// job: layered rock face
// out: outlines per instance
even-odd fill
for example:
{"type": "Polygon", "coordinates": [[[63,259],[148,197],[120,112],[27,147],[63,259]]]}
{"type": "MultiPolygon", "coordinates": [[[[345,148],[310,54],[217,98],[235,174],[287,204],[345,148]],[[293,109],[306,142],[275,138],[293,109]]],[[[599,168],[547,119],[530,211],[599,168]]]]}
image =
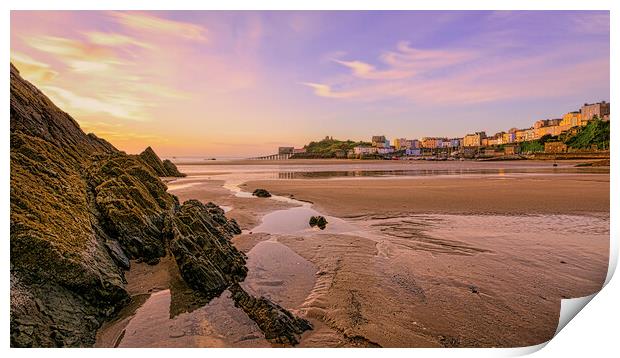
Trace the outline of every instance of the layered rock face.
{"type": "Polygon", "coordinates": [[[89,333],[98,327],[103,317],[111,314],[129,298],[123,287],[123,274],[109,254],[93,219],[94,206],[88,184],[81,175],[81,169],[88,165],[90,156],[97,154],[110,155],[118,151],[110,144],[92,135],[85,135],[74,120],[55,106],[40,91],[20,77],[18,71],[11,65],[10,81],[11,93],[10,121],[11,141],[10,244],[11,264],[11,345],[16,346],[74,346],[92,343],[95,336],[89,333]]]}
{"type": "Polygon", "coordinates": [[[118,242],[129,259],[141,258],[149,262],[156,263],[158,259],[166,254],[166,242],[163,232],[165,218],[171,215],[175,207],[179,206],[178,199],[166,192],[166,187],[156,174],[137,157],[119,154],[102,157],[93,158],[93,162],[88,168],[86,179],[92,191],[95,207],[104,231],[114,238],[118,242]]]}
{"type": "Polygon", "coordinates": [[[179,172],[177,168],[170,160],[166,160],[162,161],[156,154],[151,147],[147,147],[139,156],[141,160],[149,166],[158,176],[163,177],[184,177],[185,174],[179,172]]]}
{"type": "Polygon", "coordinates": [[[11,293],[11,345],[15,347],[44,346],[91,346],[94,342],[97,328],[130,300],[125,288],[124,270],[130,267],[130,259],[141,259],[154,264],[170,250],[170,241],[175,241],[174,252],[180,252],[181,243],[195,245],[201,253],[186,254],[179,264],[182,268],[190,263],[203,280],[214,283],[208,287],[215,293],[245,276],[244,257],[226,240],[239,230],[235,224],[218,215],[212,215],[206,207],[194,210],[180,206],[176,197],[169,194],[159,176],[180,176],[174,164],[161,161],[149,147],[141,156],[126,155],[105,141],[91,134],[85,134],[70,116],[58,108],[34,86],[22,79],[16,68],[11,65],[10,73],[11,91],[10,129],[11,135],[11,211],[10,215],[11,293]],[[195,228],[195,222],[211,223],[203,228],[195,228]],[[175,217],[177,210],[182,216],[175,217]]]}
{"type": "Polygon", "coordinates": [[[256,323],[263,332],[267,340],[276,343],[288,345],[295,345],[299,343],[300,335],[304,332],[312,329],[312,325],[306,320],[295,316],[279,305],[263,297],[257,298],[250,295],[238,284],[233,284],[229,289],[236,306],[244,310],[249,317],[256,323]]]}
{"type": "Polygon", "coordinates": [[[171,233],[170,249],[174,256],[184,281],[192,288],[209,296],[217,296],[233,282],[239,282],[245,279],[247,272],[245,258],[230,242],[233,233],[241,232],[236,222],[226,220],[221,209],[214,214],[210,212],[208,207],[196,200],[188,200],[180,208],[172,220],[170,229],[171,233]]]}

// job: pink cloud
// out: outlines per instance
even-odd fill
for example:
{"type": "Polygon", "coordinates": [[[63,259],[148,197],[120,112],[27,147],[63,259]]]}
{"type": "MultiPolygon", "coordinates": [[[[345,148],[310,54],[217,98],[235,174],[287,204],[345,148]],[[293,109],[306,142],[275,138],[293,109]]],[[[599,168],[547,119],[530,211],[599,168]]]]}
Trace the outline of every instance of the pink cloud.
{"type": "Polygon", "coordinates": [[[408,42],[399,42],[395,50],[382,53],[378,57],[384,68],[380,71],[372,64],[356,60],[347,61],[339,60],[333,61],[350,69],[349,75],[339,75],[320,82],[305,83],[314,89],[314,94],[321,97],[350,100],[375,101],[392,98],[400,98],[415,102],[436,103],[478,103],[517,98],[552,97],[576,93],[590,82],[609,80],[609,59],[584,60],[580,62],[563,64],[562,59],[572,55],[574,51],[573,47],[558,49],[552,52],[512,58],[506,60],[505,56],[498,56],[490,50],[477,52],[454,49],[419,49],[411,47],[408,42]]]}

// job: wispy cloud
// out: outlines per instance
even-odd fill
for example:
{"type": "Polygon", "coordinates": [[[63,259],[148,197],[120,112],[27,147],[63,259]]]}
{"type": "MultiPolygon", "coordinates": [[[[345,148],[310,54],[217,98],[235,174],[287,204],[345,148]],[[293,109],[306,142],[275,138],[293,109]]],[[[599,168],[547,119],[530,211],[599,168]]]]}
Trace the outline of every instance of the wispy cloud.
{"type": "Polygon", "coordinates": [[[109,69],[111,65],[121,64],[120,61],[111,49],[91,42],[54,36],[29,36],[24,38],[25,43],[31,47],[38,50],[52,55],[75,71],[81,72],[100,71],[109,69]]]}
{"type": "Polygon", "coordinates": [[[395,80],[409,78],[417,74],[423,74],[435,69],[445,68],[454,65],[461,64],[476,57],[475,52],[460,50],[453,51],[441,50],[435,50],[412,48],[408,42],[403,41],[398,43],[395,50],[386,52],[379,56],[379,61],[384,69],[378,70],[374,65],[357,60],[347,61],[339,59],[333,59],[333,61],[350,69],[352,74],[356,77],[364,79],[385,80],[395,80]]]}
{"type": "Polygon", "coordinates": [[[86,60],[107,60],[113,57],[113,53],[108,48],[94,44],[82,42],[77,40],[53,36],[29,36],[24,39],[26,43],[32,47],[41,51],[61,56],[81,59],[86,60]]]}
{"type": "Polygon", "coordinates": [[[168,36],[202,42],[208,41],[207,33],[207,29],[199,25],[191,23],[171,20],[149,14],[137,12],[119,12],[115,11],[109,13],[114,19],[124,26],[137,30],[168,36]]]}
{"type": "Polygon", "coordinates": [[[587,77],[603,80],[609,75],[604,66],[609,63],[607,58],[583,59],[574,63],[562,63],[562,59],[574,53],[574,48],[570,46],[557,48],[553,51],[516,56],[507,56],[495,47],[477,51],[456,48],[446,49],[428,49],[414,48],[408,42],[400,41],[394,50],[383,52],[376,57],[381,66],[379,71],[375,65],[357,60],[348,61],[336,59],[332,61],[350,70],[348,75],[340,74],[319,82],[308,82],[304,84],[314,89],[314,95],[327,98],[370,101],[376,101],[393,98],[405,99],[414,102],[463,104],[488,102],[513,98],[531,98],[535,96],[558,96],[570,94],[583,89],[564,84],[577,82],[575,77],[587,82],[587,77]],[[582,68],[588,72],[575,72],[574,68],[582,68]],[[344,88],[340,92],[334,88],[344,88]]]}
{"type": "Polygon", "coordinates": [[[394,68],[387,70],[380,71],[376,70],[375,66],[359,61],[351,61],[333,60],[337,63],[349,68],[356,77],[367,79],[387,80],[390,79],[399,79],[411,77],[414,73],[414,71],[410,69],[400,69],[394,68]]]}
{"type": "Polygon", "coordinates": [[[117,101],[107,101],[92,97],[83,96],[66,89],[49,85],[45,85],[40,88],[57,103],[62,108],[71,108],[79,110],[78,115],[82,113],[99,114],[107,114],[114,117],[133,120],[141,120],[145,119],[141,115],[142,109],[139,101],[128,99],[121,102],[117,97],[117,101]]]}
{"type": "Polygon", "coordinates": [[[380,57],[383,62],[397,69],[413,69],[419,72],[424,72],[436,69],[443,68],[464,63],[473,60],[480,55],[472,51],[457,48],[449,49],[424,49],[411,47],[409,42],[402,41],[397,44],[396,50],[383,53],[380,57]]]}
{"type": "Polygon", "coordinates": [[[40,83],[45,83],[53,80],[59,73],[51,69],[50,65],[36,60],[29,56],[19,52],[11,52],[11,62],[18,68],[23,72],[28,74],[29,78],[40,83]]]}
{"type": "Polygon", "coordinates": [[[342,91],[334,92],[330,86],[325,84],[306,82],[300,83],[306,86],[312,88],[317,96],[331,98],[350,98],[355,96],[356,94],[352,92],[348,92],[342,91]]]}
{"type": "Polygon", "coordinates": [[[136,46],[144,48],[152,48],[152,46],[144,42],[138,40],[129,36],[124,35],[116,33],[94,32],[85,32],[84,34],[91,43],[104,46],[124,46],[129,45],[136,46]]]}

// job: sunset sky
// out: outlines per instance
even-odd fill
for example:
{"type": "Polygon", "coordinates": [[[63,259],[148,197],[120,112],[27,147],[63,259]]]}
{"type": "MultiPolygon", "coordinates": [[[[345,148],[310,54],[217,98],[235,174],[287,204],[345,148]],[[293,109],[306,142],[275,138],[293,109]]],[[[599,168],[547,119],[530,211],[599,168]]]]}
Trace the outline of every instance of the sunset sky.
{"type": "Polygon", "coordinates": [[[529,127],[537,119],[560,117],[565,112],[578,109],[585,102],[609,100],[609,12],[586,11],[490,12],[465,11],[351,12],[235,12],[195,11],[117,12],[111,11],[37,12],[15,11],[11,12],[11,60],[25,78],[35,84],[59,106],[74,117],[86,132],[93,132],[128,153],[136,153],[150,145],[161,155],[249,156],[274,153],[282,145],[298,146],[329,135],[339,139],[368,140],[373,133],[393,137],[458,136],[483,129],[490,134],[513,127],[529,127]]]}

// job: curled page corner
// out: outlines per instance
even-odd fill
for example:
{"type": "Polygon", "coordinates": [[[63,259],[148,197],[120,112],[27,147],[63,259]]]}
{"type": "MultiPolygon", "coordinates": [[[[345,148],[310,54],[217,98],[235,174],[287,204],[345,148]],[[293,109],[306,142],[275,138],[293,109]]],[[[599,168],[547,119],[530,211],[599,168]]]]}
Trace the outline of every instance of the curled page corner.
{"type": "Polygon", "coordinates": [[[585,307],[598,293],[597,292],[591,295],[582,297],[567,299],[562,299],[561,303],[560,315],[558,325],[554,337],[585,307]]]}
{"type": "Polygon", "coordinates": [[[603,290],[605,286],[609,283],[615,272],[617,266],[618,254],[618,242],[612,237],[610,237],[610,250],[608,270],[604,284],[600,290],[588,296],[561,300],[561,305],[559,321],[554,337],[590,302],[597,294],[603,290]]]}
{"type": "Polygon", "coordinates": [[[508,357],[520,357],[532,354],[540,350],[546,346],[549,342],[550,341],[548,341],[535,345],[516,348],[507,348],[506,351],[507,349],[505,356],[508,357]]]}
{"type": "Polygon", "coordinates": [[[542,349],[577,315],[598,293],[598,292],[591,295],[583,297],[568,299],[562,299],[561,302],[560,315],[557,329],[552,338],[549,340],[540,344],[526,347],[518,348],[508,354],[508,356],[525,356],[536,352],[542,349]]]}

